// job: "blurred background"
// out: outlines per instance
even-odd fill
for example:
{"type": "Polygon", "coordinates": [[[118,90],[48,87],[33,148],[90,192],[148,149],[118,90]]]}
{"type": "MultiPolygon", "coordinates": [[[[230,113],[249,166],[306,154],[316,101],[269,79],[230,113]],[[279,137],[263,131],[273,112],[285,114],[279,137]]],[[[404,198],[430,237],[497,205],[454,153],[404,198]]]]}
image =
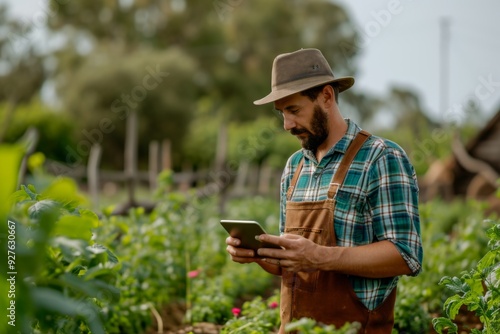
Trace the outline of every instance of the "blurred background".
{"type": "MultiPolygon", "coordinates": [[[[231,184],[233,193],[277,193],[280,171],[288,156],[300,147],[299,142],[281,129],[281,121],[270,106],[256,107],[251,102],[269,92],[272,59],[278,54],[308,47],[320,48],[329,60],[336,76],[353,75],[357,81],[355,87],[340,96],[343,115],[357,121],[363,128],[396,141],[406,150],[423,180],[433,163],[441,160],[437,179],[443,179],[443,168],[457,177],[457,161],[447,162],[453,154],[453,138],[457,138],[466,157],[484,160],[473,148],[484,142],[477,138],[497,115],[500,99],[500,70],[497,65],[500,43],[496,37],[500,24],[494,15],[500,8],[496,1],[412,1],[408,0],[346,1],[274,1],[218,0],[207,2],[184,0],[157,1],[147,0],[74,1],[2,0],[0,4],[0,142],[28,141],[38,154],[26,168],[27,178],[41,165],[48,174],[74,177],[98,201],[99,194],[115,199],[128,187],[128,202],[133,204],[142,188],[146,193],[158,187],[158,175],[166,170],[173,186],[183,189],[197,187],[204,194],[225,192],[231,184]]],[[[487,164],[496,168],[497,160],[487,164]]]]}
{"type": "Polygon", "coordinates": [[[500,2],[493,0],[371,0],[286,0],[84,0],[0,0],[0,221],[0,240],[8,240],[9,249],[0,246],[0,253],[11,272],[0,271],[0,291],[10,291],[0,298],[0,308],[10,313],[0,321],[0,332],[73,333],[270,333],[279,326],[278,281],[256,266],[241,266],[229,260],[224,241],[227,236],[218,221],[229,218],[257,220],[272,234],[279,230],[279,179],[288,156],[301,147],[297,139],[286,132],[272,105],[254,106],[253,101],[269,93],[272,61],[277,54],[309,47],[321,49],[337,76],[355,75],[357,84],[340,96],[341,113],[372,133],[394,140],[406,151],[418,175],[421,200],[420,211],[425,260],[419,277],[401,277],[395,311],[395,333],[436,333],[430,320],[439,318],[447,326],[460,309],[459,328],[467,330],[495,322],[500,329],[498,280],[484,283],[485,273],[499,273],[500,227],[496,222],[500,213],[500,41],[500,2]],[[204,330],[194,331],[192,324],[204,324],[204,330]],[[456,285],[450,286],[443,278],[452,277],[456,285]],[[474,267],[461,279],[455,276],[474,267]],[[471,312],[460,308],[465,300],[471,312]]]}

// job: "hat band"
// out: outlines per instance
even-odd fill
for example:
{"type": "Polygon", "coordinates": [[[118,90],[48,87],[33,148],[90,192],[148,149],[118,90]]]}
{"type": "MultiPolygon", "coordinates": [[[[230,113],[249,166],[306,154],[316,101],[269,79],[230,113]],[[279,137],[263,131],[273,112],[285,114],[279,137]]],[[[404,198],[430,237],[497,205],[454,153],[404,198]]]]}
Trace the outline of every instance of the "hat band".
{"type": "Polygon", "coordinates": [[[297,80],[279,84],[273,85],[272,90],[273,91],[279,90],[298,89],[297,92],[323,84],[330,82],[335,81],[334,77],[330,75],[325,75],[321,76],[317,76],[305,78],[297,80]],[[309,87],[301,88],[306,85],[310,85],[309,87]]]}

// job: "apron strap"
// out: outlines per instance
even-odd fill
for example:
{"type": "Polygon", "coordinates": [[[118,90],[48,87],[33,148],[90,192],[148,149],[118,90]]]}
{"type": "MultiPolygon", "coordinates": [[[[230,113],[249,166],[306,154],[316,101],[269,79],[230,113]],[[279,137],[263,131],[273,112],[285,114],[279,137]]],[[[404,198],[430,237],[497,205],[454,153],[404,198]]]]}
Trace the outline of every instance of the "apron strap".
{"type": "Polygon", "coordinates": [[[305,158],[302,158],[299,163],[291,181],[291,183],[287,191],[287,200],[291,200],[291,197],[293,193],[299,176],[303,165],[304,159],[305,158]]]}
{"type": "Polygon", "coordinates": [[[370,133],[362,129],[356,136],[351,143],[348,148],[337,170],[334,175],[328,191],[328,198],[333,199],[336,195],[338,190],[343,183],[351,164],[355,157],[358,152],[364,143],[371,135],[370,133]]]}
{"type": "MultiPolygon", "coordinates": [[[[343,182],[350,166],[353,160],[357,153],[364,143],[370,136],[371,134],[365,130],[361,130],[353,140],[347,150],[344,157],[341,162],[339,167],[333,178],[328,191],[328,198],[332,198],[337,193],[338,189],[343,182]]],[[[303,166],[304,158],[302,158],[299,163],[295,172],[292,178],[291,183],[287,191],[287,200],[291,200],[291,197],[293,193],[297,182],[300,175],[301,170],[303,166]]]]}

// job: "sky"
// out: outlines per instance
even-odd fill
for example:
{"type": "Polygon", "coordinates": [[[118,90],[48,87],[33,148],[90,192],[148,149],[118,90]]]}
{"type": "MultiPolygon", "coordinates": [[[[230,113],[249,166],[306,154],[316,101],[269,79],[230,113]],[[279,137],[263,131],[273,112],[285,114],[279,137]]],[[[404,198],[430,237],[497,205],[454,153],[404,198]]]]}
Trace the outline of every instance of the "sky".
{"type": "Polygon", "coordinates": [[[364,90],[386,96],[393,85],[401,85],[417,92],[426,111],[437,121],[446,121],[450,117],[458,118],[462,108],[471,98],[477,103],[488,117],[492,117],[500,108],[500,19],[500,0],[372,0],[368,1],[356,0],[336,0],[347,10],[362,36],[363,43],[360,48],[359,67],[356,84],[364,90]],[[443,76],[448,84],[441,84],[443,76]],[[442,27],[448,25],[448,30],[442,27]]]}
{"type": "MultiPolygon", "coordinates": [[[[351,17],[361,36],[361,42],[358,46],[360,54],[357,59],[358,70],[355,89],[387,97],[391,88],[396,85],[405,87],[417,93],[421,101],[424,111],[437,121],[449,121],[450,116],[459,119],[463,108],[470,99],[474,100],[484,112],[486,119],[495,114],[500,107],[500,22],[498,18],[500,11],[500,1],[495,0],[332,0],[342,5],[351,17]]],[[[11,13],[32,21],[42,20],[47,14],[44,10],[44,0],[0,0],[9,3],[11,13]]]]}

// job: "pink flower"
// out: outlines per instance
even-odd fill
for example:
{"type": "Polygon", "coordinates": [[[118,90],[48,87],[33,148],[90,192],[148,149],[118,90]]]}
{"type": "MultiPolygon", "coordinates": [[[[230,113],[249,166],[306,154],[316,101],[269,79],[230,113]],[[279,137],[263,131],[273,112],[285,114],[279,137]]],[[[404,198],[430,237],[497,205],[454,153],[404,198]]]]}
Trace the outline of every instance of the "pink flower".
{"type": "Polygon", "coordinates": [[[240,316],[241,310],[240,308],[232,308],[232,310],[231,310],[234,316],[237,317],[239,314],[240,316]]]}
{"type": "Polygon", "coordinates": [[[278,307],[278,303],[274,301],[275,302],[271,302],[268,306],[270,307],[268,308],[274,309],[278,307]]]}
{"type": "Polygon", "coordinates": [[[189,271],[188,273],[188,277],[190,278],[194,278],[198,276],[200,274],[200,270],[192,270],[194,271],[189,271]]]}

